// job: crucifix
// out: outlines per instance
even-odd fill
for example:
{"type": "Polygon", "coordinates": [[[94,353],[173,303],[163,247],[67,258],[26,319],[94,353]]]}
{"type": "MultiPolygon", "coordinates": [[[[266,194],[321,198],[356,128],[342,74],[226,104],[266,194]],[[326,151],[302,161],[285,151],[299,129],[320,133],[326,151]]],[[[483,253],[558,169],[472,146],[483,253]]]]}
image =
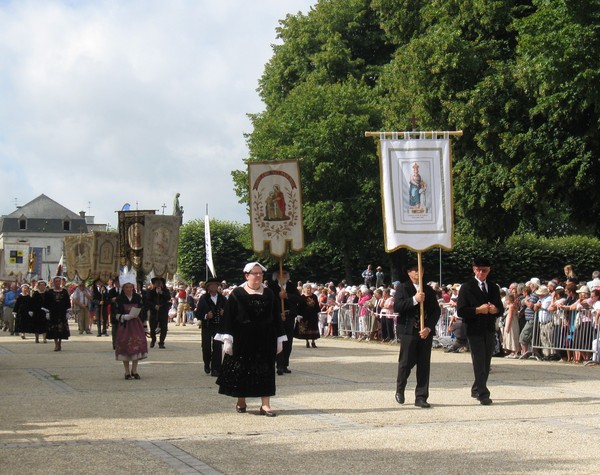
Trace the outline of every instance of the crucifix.
{"type": "Polygon", "coordinates": [[[163,203],[162,207],[161,205],[162,210],[162,214],[164,215],[165,207],[166,209],[166,204],[163,203]]]}

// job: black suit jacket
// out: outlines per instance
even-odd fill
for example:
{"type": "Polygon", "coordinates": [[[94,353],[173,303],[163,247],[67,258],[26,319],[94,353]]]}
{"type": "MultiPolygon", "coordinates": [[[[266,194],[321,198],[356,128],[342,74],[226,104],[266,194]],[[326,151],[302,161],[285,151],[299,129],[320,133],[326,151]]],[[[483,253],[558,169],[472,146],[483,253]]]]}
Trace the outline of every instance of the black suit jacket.
{"type": "Polygon", "coordinates": [[[466,326],[467,336],[478,335],[482,335],[485,333],[494,333],[496,318],[502,315],[503,309],[499,287],[493,282],[487,279],[486,284],[488,290],[487,295],[482,291],[477,280],[473,277],[460,287],[457,303],[457,314],[463,321],[466,326]],[[491,303],[497,307],[499,313],[493,314],[476,314],[475,309],[484,303],[491,303]]]}
{"type": "MultiPolygon", "coordinates": [[[[394,311],[398,313],[397,324],[398,335],[419,333],[420,328],[420,304],[414,305],[413,297],[416,293],[416,289],[414,285],[410,280],[401,284],[397,290],[394,299],[394,311]],[[415,321],[417,326],[415,328],[415,321]]],[[[425,327],[431,328],[431,335],[435,335],[435,328],[441,313],[435,292],[429,285],[424,285],[423,290],[425,294],[424,306],[425,320],[425,327]]]]}

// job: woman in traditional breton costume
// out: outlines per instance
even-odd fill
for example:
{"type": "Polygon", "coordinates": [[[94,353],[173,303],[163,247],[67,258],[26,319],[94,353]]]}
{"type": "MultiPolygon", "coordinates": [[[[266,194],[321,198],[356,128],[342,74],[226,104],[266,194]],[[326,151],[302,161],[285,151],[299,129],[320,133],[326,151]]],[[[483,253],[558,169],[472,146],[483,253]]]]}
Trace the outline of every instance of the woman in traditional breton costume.
{"type": "Polygon", "coordinates": [[[21,293],[16,299],[13,311],[15,315],[15,332],[19,334],[22,339],[26,339],[25,333],[34,333],[34,327],[33,323],[34,311],[32,299],[30,292],[30,284],[23,284],[21,287],[21,293]]]}
{"type": "Polygon", "coordinates": [[[134,275],[126,273],[119,278],[121,288],[121,292],[117,298],[116,303],[117,307],[116,314],[116,319],[118,323],[118,327],[115,352],[117,360],[123,362],[126,380],[137,379],[141,379],[138,373],[138,361],[146,358],[148,353],[148,348],[146,336],[146,323],[147,315],[144,309],[143,300],[141,295],[135,292],[136,281],[134,275]]]}
{"type": "Polygon", "coordinates": [[[314,293],[311,282],[303,285],[302,300],[298,309],[298,314],[294,337],[300,339],[306,340],[306,348],[310,347],[317,348],[315,340],[319,338],[320,334],[318,325],[319,321],[319,314],[320,308],[318,299],[314,293]],[[309,345],[309,340],[313,341],[309,345]]]}
{"type": "Polygon", "coordinates": [[[239,414],[247,411],[246,397],[261,397],[260,414],[273,418],[276,414],[271,410],[270,397],[275,395],[275,368],[276,354],[282,351],[283,341],[287,341],[281,319],[275,303],[275,294],[261,282],[266,268],[257,262],[253,262],[246,265],[243,270],[246,282],[232,291],[229,295],[221,321],[221,332],[214,337],[223,343],[224,358],[221,369],[221,373],[216,382],[219,386],[219,393],[237,398],[236,410],[239,414]]]}
{"type": "Polygon", "coordinates": [[[36,343],[39,343],[39,336],[43,335],[43,342],[46,343],[47,341],[46,337],[47,327],[46,313],[43,309],[47,286],[47,282],[44,280],[38,280],[36,288],[32,293],[32,300],[34,316],[33,317],[33,323],[36,343]]]}
{"type": "Polygon", "coordinates": [[[47,314],[48,325],[47,328],[47,338],[54,339],[55,345],[54,351],[61,351],[61,347],[62,340],[68,340],[70,336],[70,332],[68,324],[67,311],[71,306],[71,301],[69,293],[63,286],[64,277],[56,275],[53,279],[53,288],[45,293],[44,304],[44,308],[47,314]]]}

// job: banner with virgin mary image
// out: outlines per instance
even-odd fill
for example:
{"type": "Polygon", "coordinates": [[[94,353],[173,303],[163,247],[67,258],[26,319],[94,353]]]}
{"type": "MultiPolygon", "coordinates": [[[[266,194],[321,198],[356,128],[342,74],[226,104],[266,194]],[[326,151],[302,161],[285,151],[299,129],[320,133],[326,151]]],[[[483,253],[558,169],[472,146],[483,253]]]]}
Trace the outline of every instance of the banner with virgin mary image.
{"type": "Polygon", "coordinates": [[[300,251],[304,248],[299,160],[272,161],[249,162],[248,167],[249,184],[250,214],[253,246],[254,252],[261,254],[268,250],[272,257],[283,257],[289,250],[300,251]]]}
{"type": "Polygon", "coordinates": [[[453,210],[451,168],[451,149],[449,139],[411,139],[405,140],[381,139],[380,166],[386,252],[391,252],[404,246],[418,252],[434,247],[441,247],[450,251],[453,246],[453,210]]]}

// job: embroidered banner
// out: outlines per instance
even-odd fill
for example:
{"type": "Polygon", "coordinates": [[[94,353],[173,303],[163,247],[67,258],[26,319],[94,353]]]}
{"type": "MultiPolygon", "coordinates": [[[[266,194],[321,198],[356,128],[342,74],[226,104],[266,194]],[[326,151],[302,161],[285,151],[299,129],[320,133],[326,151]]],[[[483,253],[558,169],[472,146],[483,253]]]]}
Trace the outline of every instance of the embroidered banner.
{"type": "Polygon", "coordinates": [[[179,230],[181,223],[181,216],[159,215],[146,215],[144,219],[143,250],[143,261],[142,268],[145,273],[149,274],[153,271],[155,276],[162,277],[173,276],[177,269],[179,230]]]}
{"type": "Polygon", "coordinates": [[[42,278],[42,267],[45,248],[41,247],[32,247],[30,249],[28,269],[28,273],[31,278],[38,277],[42,278]]]}
{"type": "Polygon", "coordinates": [[[420,252],[435,246],[451,250],[453,246],[453,210],[451,172],[451,152],[449,139],[429,140],[425,139],[399,140],[381,139],[380,169],[383,204],[385,247],[387,252],[391,252],[401,247],[406,247],[420,252]]]}
{"type": "Polygon", "coordinates": [[[145,230],[145,217],[151,215],[155,215],[155,210],[123,210],[118,212],[119,246],[120,259],[119,263],[121,267],[127,266],[137,269],[141,267],[143,256],[143,246],[145,230]]]}
{"type": "Polygon", "coordinates": [[[69,279],[73,279],[78,275],[81,280],[87,280],[92,275],[93,263],[93,235],[89,233],[87,234],[73,235],[64,237],[66,265],[65,272],[69,279]]]}
{"type": "Polygon", "coordinates": [[[295,252],[304,249],[299,162],[295,160],[283,160],[285,161],[249,162],[248,169],[250,192],[250,213],[253,247],[255,253],[264,253],[268,244],[270,254],[275,257],[283,257],[288,251],[288,243],[295,252]]]}
{"type": "Polygon", "coordinates": [[[119,239],[119,235],[114,232],[109,232],[93,231],[93,263],[92,276],[95,278],[100,278],[103,282],[107,282],[112,277],[118,276],[119,272],[119,255],[118,251],[119,239]]]}

